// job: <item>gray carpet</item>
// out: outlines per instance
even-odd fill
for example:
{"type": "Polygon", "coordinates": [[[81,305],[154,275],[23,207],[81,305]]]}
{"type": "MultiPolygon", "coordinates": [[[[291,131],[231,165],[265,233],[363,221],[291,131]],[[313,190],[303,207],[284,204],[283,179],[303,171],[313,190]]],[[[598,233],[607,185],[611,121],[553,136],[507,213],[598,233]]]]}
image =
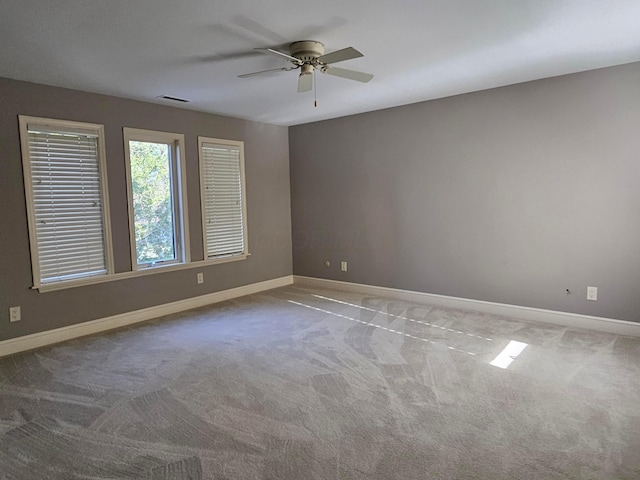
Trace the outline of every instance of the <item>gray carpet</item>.
{"type": "Polygon", "coordinates": [[[640,339],[524,323],[491,316],[344,293],[288,287],[159,319],[145,324],[0,359],[0,479],[191,479],[366,480],[389,479],[640,479],[640,339]],[[514,340],[528,344],[506,369],[489,364],[514,340]]]}

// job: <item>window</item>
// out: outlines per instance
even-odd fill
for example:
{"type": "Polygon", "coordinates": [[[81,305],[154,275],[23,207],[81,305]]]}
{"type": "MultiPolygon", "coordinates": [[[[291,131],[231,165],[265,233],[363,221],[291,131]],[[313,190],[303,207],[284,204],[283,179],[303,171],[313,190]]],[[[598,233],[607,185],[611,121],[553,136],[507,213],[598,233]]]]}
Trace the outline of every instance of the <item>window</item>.
{"type": "Polygon", "coordinates": [[[132,269],[136,270],[153,266],[189,262],[187,231],[187,211],[184,165],[184,135],[178,134],[124,128],[125,153],[127,172],[132,269]]]}
{"type": "Polygon", "coordinates": [[[243,259],[247,257],[247,237],[244,169],[244,142],[199,137],[199,152],[205,260],[243,259]]]}
{"type": "Polygon", "coordinates": [[[104,143],[104,130],[102,125],[20,116],[19,118],[25,191],[27,204],[34,287],[57,282],[70,282],[88,277],[105,275],[114,271],[111,254],[104,143]]]}

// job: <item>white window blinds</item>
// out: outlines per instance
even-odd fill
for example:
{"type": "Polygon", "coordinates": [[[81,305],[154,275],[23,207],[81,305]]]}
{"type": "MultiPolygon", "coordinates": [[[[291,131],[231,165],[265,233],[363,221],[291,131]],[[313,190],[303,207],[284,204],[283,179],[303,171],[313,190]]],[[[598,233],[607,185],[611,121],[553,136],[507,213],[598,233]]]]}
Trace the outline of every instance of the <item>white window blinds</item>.
{"type": "Polygon", "coordinates": [[[31,191],[27,192],[31,205],[32,250],[35,249],[34,282],[45,283],[70,280],[107,273],[100,160],[98,138],[98,131],[29,123],[27,127],[28,157],[25,167],[26,184],[31,191]]]}
{"type": "Polygon", "coordinates": [[[243,153],[242,142],[217,143],[200,140],[200,153],[202,188],[203,224],[204,229],[205,259],[213,259],[227,256],[246,255],[246,234],[243,175],[243,153]]]}

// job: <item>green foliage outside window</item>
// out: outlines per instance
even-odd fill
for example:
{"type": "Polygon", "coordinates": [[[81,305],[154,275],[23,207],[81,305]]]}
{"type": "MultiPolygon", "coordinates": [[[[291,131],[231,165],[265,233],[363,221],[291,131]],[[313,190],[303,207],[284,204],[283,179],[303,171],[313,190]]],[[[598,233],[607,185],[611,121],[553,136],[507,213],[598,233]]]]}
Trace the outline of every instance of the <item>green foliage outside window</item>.
{"type": "Polygon", "coordinates": [[[135,228],[136,251],[138,264],[143,264],[176,259],[174,236],[174,220],[172,190],[171,148],[168,144],[134,141],[129,142],[135,228]]]}

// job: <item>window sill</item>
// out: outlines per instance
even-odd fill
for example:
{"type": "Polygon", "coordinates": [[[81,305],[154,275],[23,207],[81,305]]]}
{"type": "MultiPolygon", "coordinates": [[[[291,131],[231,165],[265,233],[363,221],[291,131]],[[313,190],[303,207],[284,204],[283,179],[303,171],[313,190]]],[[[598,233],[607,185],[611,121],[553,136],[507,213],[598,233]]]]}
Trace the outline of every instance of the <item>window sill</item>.
{"type": "Polygon", "coordinates": [[[31,287],[33,289],[43,293],[97,284],[123,280],[157,274],[189,269],[201,268],[213,265],[243,260],[247,259],[251,254],[247,253],[248,254],[220,258],[203,260],[186,263],[153,266],[133,271],[109,274],[100,276],[86,278],[79,280],[54,282],[31,287]]]}
{"type": "Polygon", "coordinates": [[[210,265],[226,263],[240,260],[244,260],[252,254],[248,253],[247,254],[237,255],[226,256],[215,258],[206,259],[201,263],[204,265],[210,265]]]}

